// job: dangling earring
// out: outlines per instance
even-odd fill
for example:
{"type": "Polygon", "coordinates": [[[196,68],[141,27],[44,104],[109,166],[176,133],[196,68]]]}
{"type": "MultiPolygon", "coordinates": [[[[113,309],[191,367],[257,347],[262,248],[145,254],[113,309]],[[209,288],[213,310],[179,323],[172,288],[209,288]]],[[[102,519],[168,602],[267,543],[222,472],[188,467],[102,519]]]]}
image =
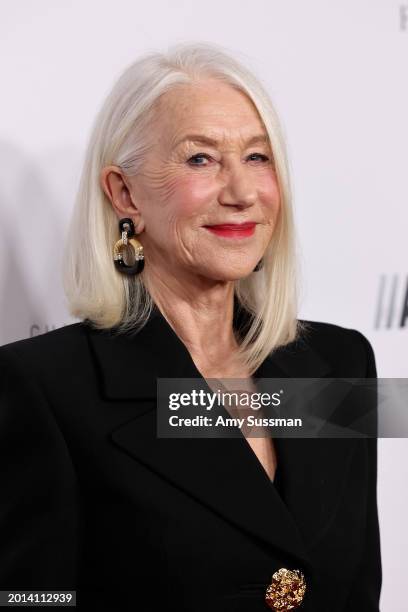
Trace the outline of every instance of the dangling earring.
{"type": "Polygon", "coordinates": [[[263,268],[264,262],[263,263],[263,258],[261,258],[258,262],[254,269],[253,270],[254,272],[259,270],[263,268]]]}
{"type": "Polygon", "coordinates": [[[134,237],[135,233],[134,225],[131,218],[122,218],[119,222],[119,230],[121,233],[122,237],[115,243],[113,251],[113,258],[116,269],[120,272],[127,275],[135,275],[143,271],[144,265],[144,256],[142,244],[134,237]],[[123,258],[122,251],[129,244],[134,248],[134,257],[135,261],[133,265],[127,265],[123,258]]]}

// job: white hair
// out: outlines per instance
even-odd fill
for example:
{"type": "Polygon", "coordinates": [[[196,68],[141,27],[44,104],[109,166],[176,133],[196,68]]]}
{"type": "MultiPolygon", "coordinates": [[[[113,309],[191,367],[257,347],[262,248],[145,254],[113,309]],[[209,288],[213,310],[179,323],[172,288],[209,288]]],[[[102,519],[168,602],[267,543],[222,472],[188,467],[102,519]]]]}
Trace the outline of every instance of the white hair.
{"type": "Polygon", "coordinates": [[[141,166],[149,149],[149,129],[154,118],[155,106],[161,96],[179,85],[193,84],[208,78],[219,79],[246,94],[256,107],[270,140],[281,201],[280,211],[271,241],[263,257],[263,268],[234,283],[234,296],[251,315],[250,324],[240,338],[240,351],[251,374],[273,350],[294,340],[308,327],[297,319],[298,303],[298,277],[295,235],[286,149],[279,120],[268,93],[253,73],[219,46],[205,42],[173,44],[165,53],[153,52],[146,54],[127,67],[112,88],[96,117],[87,148],[74,209],[64,248],[63,281],[69,312],[75,317],[88,320],[98,329],[115,328],[120,333],[140,329],[149,318],[153,303],[140,274],[134,276],[122,275],[114,266],[112,249],[119,237],[118,218],[100,183],[101,170],[107,165],[116,165],[127,175],[135,175],[141,166]]]}

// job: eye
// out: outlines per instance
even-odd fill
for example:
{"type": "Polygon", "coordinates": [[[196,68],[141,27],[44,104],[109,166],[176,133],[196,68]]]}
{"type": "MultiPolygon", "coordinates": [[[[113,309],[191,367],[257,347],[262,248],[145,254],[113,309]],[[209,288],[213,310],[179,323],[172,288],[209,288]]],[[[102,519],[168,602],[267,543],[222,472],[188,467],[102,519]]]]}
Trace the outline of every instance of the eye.
{"type": "Polygon", "coordinates": [[[201,159],[205,159],[209,160],[210,158],[207,154],[203,153],[200,153],[196,154],[190,158],[189,157],[188,163],[193,166],[201,166],[206,165],[208,164],[194,163],[194,162],[198,161],[201,159]]]}
{"type": "MultiPolygon", "coordinates": [[[[198,153],[189,158],[188,162],[192,166],[201,166],[206,167],[208,164],[199,163],[201,162],[199,161],[204,159],[211,160],[210,156],[204,153],[198,153]]],[[[250,161],[258,161],[253,158],[259,158],[260,162],[267,163],[270,161],[269,157],[263,154],[257,153],[252,153],[246,158],[250,161]]]]}
{"type": "Polygon", "coordinates": [[[269,162],[269,157],[263,154],[255,153],[248,155],[249,158],[257,157],[262,159],[260,160],[263,162],[269,162]]]}

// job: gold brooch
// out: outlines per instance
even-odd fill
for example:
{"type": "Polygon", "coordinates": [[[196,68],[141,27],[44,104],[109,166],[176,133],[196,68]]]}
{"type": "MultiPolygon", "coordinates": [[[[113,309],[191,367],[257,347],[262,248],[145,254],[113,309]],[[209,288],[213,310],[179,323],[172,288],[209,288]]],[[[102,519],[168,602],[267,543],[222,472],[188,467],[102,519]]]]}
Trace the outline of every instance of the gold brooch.
{"type": "Polygon", "coordinates": [[[271,584],[266,588],[265,600],[268,606],[273,610],[281,612],[286,612],[296,608],[302,603],[306,589],[306,583],[303,575],[300,570],[289,570],[285,568],[281,568],[273,574],[271,584]]]}

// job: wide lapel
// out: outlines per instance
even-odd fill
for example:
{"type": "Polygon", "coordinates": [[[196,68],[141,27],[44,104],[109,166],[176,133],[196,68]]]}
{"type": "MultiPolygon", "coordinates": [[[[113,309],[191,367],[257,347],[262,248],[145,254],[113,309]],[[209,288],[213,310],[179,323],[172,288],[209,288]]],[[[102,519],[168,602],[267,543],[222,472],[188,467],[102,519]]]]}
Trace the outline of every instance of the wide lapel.
{"type": "MultiPolygon", "coordinates": [[[[280,489],[283,501],[294,519],[308,550],[317,546],[335,515],[337,506],[341,500],[352,455],[355,448],[356,438],[346,437],[339,439],[332,437],[305,438],[275,437],[274,442],[277,452],[280,475],[280,489]]],[[[309,343],[302,339],[279,349],[272,356],[265,360],[257,372],[257,377],[264,379],[277,377],[276,366],[280,368],[288,378],[336,378],[342,374],[333,371],[332,367],[309,343]]],[[[337,393],[336,397],[330,397],[333,415],[344,398],[341,394],[337,393]]]]}
{"type": "MultiPolygon", "coordinates": [[[[202,378],[184,345],[157,308],[155,307],[146,325],[136,334],[115,335],[108,331],[97,331],[86,325],[87,334],[100,376],[101,392],[107,400],[135,400],[135,417],[115,427],[111,435],[112,441],[130,456],[142,463],[229,521],[261,541],[279,549],[295,563],[311,568],[306,545],[309,536],[316,536],[323,528],[315,514],[317,504],[312,500],[317,488],[326,486],[330,494],[331,486],[327,481],[333,466],[324,466],[324,444],[314,449],[313,440],[277,439],[278,460],[283,482],[283,499],[279,494],[258,461],[245,438],[181,439],[156,438],[156,378],[202,378]]],[[[300,360],[297,351],[292,355],[283,351],[279,351],[264,362],[257,372],[256,377],[324,376],[329,370],[327,363],[316,354],[307,351],[300,360]],[[305,373],[305,363],[309,364],[310,374],[305,373]]],[[[335,476],[340,476],[340,465],[336,454],[335,476]]]]}

